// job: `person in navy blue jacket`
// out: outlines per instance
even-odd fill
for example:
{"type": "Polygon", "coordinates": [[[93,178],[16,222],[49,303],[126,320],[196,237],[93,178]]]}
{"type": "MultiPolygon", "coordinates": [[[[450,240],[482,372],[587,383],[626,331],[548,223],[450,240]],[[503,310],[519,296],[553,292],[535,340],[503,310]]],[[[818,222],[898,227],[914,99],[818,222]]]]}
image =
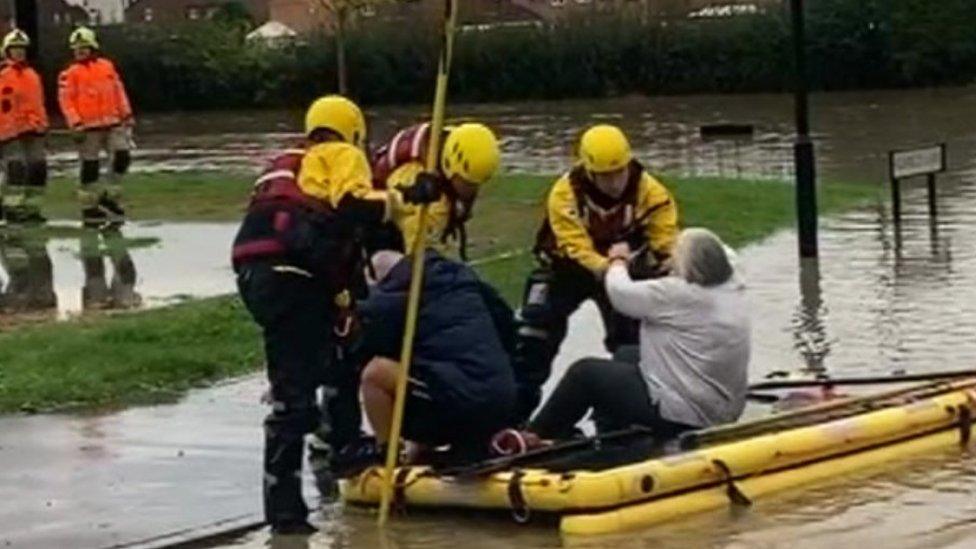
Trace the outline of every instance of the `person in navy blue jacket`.
{"type": "MultiPolygon", "coordinates": [[[[490,437],[509,422],[514,411],[516,390],[510,358],[516,340],[512,311],[496,292],[464,264],[447,259],[429,249],[425,257],[425,270],[402,433],[404,439],[424,447],[451,446],[452,455],[460,459],[478,459],[487,456],[490,437]]],[[[410,259],[395,252],[380,252],[373,262],[378,280],[371,288],[369,297],[360,305],[366,347],[373,357],[362,372],[362,391],[365,411],[381,448],[387,443],[391,426],[399,357],[411,274],[410,259]]]]}

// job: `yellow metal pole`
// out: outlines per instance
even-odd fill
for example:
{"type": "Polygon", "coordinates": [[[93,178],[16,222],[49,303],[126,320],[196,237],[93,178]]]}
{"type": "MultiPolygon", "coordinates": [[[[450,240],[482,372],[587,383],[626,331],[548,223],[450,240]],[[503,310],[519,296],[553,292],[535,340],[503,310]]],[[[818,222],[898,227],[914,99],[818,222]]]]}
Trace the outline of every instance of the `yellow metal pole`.
{"type": "MultiPolygon", "coordinates": [[[[416,237],[411,247],[412,261],[412,272],[396,391],[396,395],[385,463],[378,524],[381,528],[387,524],[394,485],[394,471],[397,461],[409,373],[424,271],[424,253],[426,246],[427,204],[421,206],[416,237]]],[[[453,47],[453,40],[459,0],[445,0],[444,26],[427,152],[426,169],[432,173],[438,170],[441,134],[443,129],[450,64],[453,47]]]]}

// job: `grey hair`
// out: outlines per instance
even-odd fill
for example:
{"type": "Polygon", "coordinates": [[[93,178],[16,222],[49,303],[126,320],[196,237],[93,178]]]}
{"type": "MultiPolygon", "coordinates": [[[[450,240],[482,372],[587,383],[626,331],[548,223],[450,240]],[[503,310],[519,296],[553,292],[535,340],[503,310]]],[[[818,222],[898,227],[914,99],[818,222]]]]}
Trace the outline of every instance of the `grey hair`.
{"type": "Polygon", "coordinates": [[[368,278],[372,278],[371,282],[376,283],[384,279],[395,266],[404,258],[404,254],[397,251],[389,250],[381,250],[372,255],[370,259],[372,267],[372,272],[367,271],[368,278]]]}
{"type": "Polygon", "coordinates": [[[676,274],[690,283],[706,287],[721,285],[732,278],[734,270],[725,245],[717,235],[707,229],[701,228],[689,228],[682,231],[679,236],[673,252],[674,270],[676,274]]]}

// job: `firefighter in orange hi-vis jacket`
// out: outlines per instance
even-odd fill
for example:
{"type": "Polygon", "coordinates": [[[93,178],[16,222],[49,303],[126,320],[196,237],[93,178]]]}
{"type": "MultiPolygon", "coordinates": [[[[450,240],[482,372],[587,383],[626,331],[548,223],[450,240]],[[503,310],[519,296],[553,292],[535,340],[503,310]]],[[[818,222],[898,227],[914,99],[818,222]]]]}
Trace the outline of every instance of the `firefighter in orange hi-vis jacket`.
{"type": "Polygon", "coordinates": [[[15,29],[4,37],[2,45],[3,60],[0,66],[0,152],[6,177],[6,183],[0,201],[0,218],[12,223],[43,223],[45,220],[41,212],[41,202],[47,181],[47,169],[44,137],[48,127],[48,118],[45,108],[43,86],[40,77],[27,61],[27,50],[30,44],[29,36],[21,30],[15,29]]]}
{"type": "Polygon", "coordinates": [[[59,76],[59,102],[62,113],[70,129],[75,132],[81,161],[79,199],[81,203],[83,224],[88,227],[100,227],[124,223],[125,213],[121,203],[121,178],[128,170],[131,160],[131,133],[134,122],[132,110],[122,80],[113,63],[100,54],[97,37],[91,29],[80,27],[70,35],[69,44],[74,54],[74,60],[59,76]],[[107,185],[100,183],[100,157],[103,150],[108,154],[111,166],[107,185]]]}

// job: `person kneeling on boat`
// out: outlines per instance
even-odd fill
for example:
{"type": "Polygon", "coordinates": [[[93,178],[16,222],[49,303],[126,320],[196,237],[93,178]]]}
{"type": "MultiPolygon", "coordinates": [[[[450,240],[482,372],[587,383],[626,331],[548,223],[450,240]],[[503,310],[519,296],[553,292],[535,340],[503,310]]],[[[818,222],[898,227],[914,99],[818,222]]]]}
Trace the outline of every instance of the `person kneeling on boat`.
{"type": "MultiPolygon", "coordinates": [[[[422,447],[451,446],[450,457],[460,461],[475,460],[487,456],[490,436],[506,425],[514,410],[516,389],[510,359],[515,337],[511,309],[491,287],[479,279],[473,270],[462,263],[444,258],[431,249],[426,254],[421,298],[402,430],[403,438],[422,447]]],[[[373,256],[373,270],[377,279],[360,308],[366,347],[375,354],[362,373],[363,405],[381,450],[387,443],[391,427],[403,331],[411,274],[411,259],[395,251],[382,251],[373,256]]]]}
{"type": "Polygon", "coordinates": [[[635,363],[596,358],[582,359],[571,366],[546,403],[529,424],[529,431],[544,439],[557,439],[572,436],[574,427],[591,408],[599,431],[603,432],[627,428],[636,425],[650,427],[658,438],[670,438],[683,431],[736,421],[743,410],[747,391],[747,370],[750,353],[750,322],[743,283],[736,275],[726,247],[717,236],[705,229],[693,228],[681,232],[674,249],[671,275],[660,279],[633,281],[626,267],[632,251],[627,244],[616,244],[609,251],[610,264],[605,281],[607,295],[616,311],[640,321],[639,361],[635,363]]]}

